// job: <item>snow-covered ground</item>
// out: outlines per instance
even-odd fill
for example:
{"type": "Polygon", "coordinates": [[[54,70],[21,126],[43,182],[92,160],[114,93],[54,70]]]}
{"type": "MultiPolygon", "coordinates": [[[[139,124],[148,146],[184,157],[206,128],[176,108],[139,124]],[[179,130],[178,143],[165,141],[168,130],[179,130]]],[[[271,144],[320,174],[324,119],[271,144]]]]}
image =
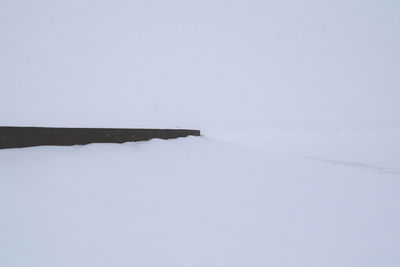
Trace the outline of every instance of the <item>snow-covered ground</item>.
{"type": "Polygon", "coordinates": [[[0,126],[152,128],[200,128],[204,137],[119,144],[97,144],[69,147],[42,147],[0,150],[0,267],[354,267],[400,267],[400,249],[400,1],[388,0],[371,1],[349,0],[324,1],[272,0],[204,0],[198,1],[166,0],[64,0],[0,0],[0,126]],[[331,131],[326,129],[372,129],[331,131]],[[308,131],[288,129],[325,129],[308,131]]]}
{"type": "Polygon", "coordinates": [[[299,132],[276,130],[233,134],[211,133],[206,136],[123,144],[98,144],[68,147],[42,147],[0,150],[0,266],[14,267],[93,266],[169,266],[174,267],[237,266],[350,267],[359,266],[400,267],[400,130],[381,131],[299,132]]]}

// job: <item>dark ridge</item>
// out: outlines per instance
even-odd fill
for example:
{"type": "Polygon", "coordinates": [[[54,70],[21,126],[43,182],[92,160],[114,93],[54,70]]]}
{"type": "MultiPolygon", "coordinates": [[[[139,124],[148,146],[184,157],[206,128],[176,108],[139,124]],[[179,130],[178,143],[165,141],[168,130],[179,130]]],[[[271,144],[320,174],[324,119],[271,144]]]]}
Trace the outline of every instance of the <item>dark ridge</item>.
{"type": "Polygon", "coordinates": [[[200,136],[200,130],[176,129],[129,129],[107,128],[64,128],[42,127],[0,127],[0,149],[9,148],[17,148],[47,145],[63,146],[78,145],[83,145],[93,143],[118,143],[142,141],[146,141],[154,138],[163,139],[171,139],[190,136],[200,136]]]}

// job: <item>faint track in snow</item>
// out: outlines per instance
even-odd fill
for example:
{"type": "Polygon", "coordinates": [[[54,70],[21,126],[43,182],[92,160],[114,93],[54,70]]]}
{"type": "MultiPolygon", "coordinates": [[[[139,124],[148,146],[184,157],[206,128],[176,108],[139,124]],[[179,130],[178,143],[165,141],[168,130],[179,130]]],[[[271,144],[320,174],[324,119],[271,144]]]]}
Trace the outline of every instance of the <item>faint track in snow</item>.
{"type": "Polygon", "coordinates": [[[389,168],[373,166],[368,164],[358,162],[346,161],[341,161],[328,159],[312,157],[303,157],[310,160],[311,160],[324,162],[333,164],[334,165],[338,165],[356,168],[364,169],[376,172],[380,174],[386,174],[400,176],[400,172],[397,171],[389,168]]]}

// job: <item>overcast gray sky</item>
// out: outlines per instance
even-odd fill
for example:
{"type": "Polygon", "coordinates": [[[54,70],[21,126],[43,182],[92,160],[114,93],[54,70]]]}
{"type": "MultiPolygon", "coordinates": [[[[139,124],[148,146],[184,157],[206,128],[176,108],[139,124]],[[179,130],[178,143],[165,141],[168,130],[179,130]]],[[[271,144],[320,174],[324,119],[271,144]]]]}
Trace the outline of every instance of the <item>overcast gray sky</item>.
{"type": "Polygon", "coordinates": [[[394,0],[276,1],[246,0],[236,1],[206,0],[197,1],[125,0],[99,1],[77,0],[60,1],[48,0],[0,0],[0,88],[1,92],[0,125],[94,126],[113,127],[174,127],[211,128],[217,125],[253,127],[285,126],[294,127],[391,127],[400,126],[400,1],[394,0]]]}

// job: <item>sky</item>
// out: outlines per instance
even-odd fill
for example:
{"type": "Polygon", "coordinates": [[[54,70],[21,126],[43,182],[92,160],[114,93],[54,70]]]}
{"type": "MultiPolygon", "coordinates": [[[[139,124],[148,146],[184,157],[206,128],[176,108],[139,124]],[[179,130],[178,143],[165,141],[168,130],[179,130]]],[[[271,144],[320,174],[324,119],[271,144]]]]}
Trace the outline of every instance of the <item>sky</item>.
{"type": "Polygon", "coordinates": [[[395,0],[338,0],[334,1],[312,0],[299,1],[289,0],[270,1],[252,0],[241,1],[204,0],[200,1],[158,0],[134,1],[123,0],[103,1],[77,0],[60,1],[48,0],[0,0],[0,125],[100,127],[198,128],[202,129],[223,128],[291,127],[300,128],[383,128],[400,127],[400,2],[395,0]]]}

